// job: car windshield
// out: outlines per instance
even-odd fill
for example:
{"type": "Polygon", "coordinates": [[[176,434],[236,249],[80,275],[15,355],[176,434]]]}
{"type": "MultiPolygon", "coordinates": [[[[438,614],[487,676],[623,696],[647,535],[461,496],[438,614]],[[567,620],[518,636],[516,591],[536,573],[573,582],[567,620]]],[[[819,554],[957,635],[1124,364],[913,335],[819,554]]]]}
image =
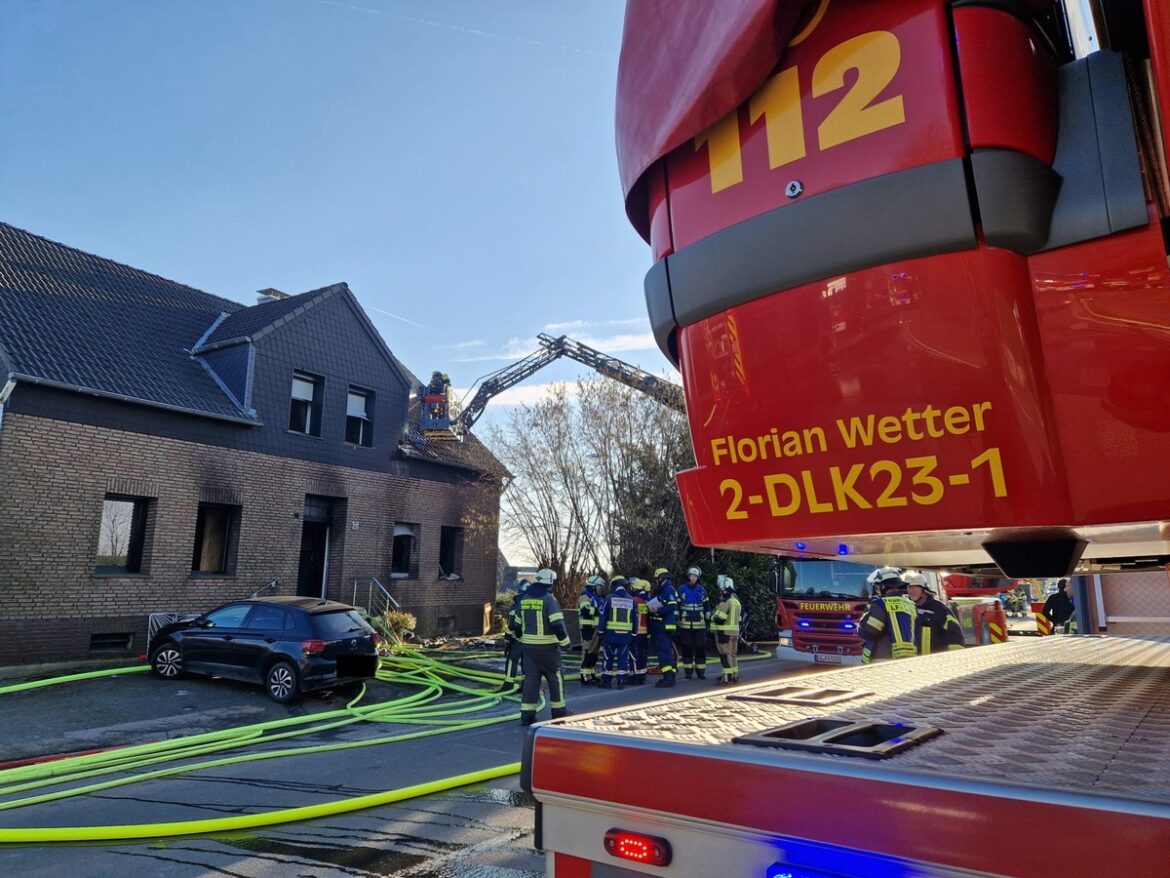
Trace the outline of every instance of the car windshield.
{"type": "Polygon", "coordinates": [[[821,562],[802,562],[794,562],[795,576],[792,580],[784,579],[780,597],[862,599],[868,598],[869,592],[866,580],[874,568],[870,566],[833,561],[821,562]]]}
{"type": "Polygon", "coordinates": [[[373,631],[355,610],[347,610],[314,615],[314,624],[319,636],[329,639],[340,638],[357,633],[365,634],[373,631]]]}

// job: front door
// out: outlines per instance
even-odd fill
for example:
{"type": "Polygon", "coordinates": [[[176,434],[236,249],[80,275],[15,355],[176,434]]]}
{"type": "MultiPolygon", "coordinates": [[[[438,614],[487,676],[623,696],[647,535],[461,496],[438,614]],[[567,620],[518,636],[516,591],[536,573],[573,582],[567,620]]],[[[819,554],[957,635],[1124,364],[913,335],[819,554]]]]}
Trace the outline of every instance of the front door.
{"type": "Polygon", "coordinates": [[[324,597],[329,545],[329,526],[328,522],[306,520],[303,522],[298,573],[297,595],[309,597],[324,597]]]}

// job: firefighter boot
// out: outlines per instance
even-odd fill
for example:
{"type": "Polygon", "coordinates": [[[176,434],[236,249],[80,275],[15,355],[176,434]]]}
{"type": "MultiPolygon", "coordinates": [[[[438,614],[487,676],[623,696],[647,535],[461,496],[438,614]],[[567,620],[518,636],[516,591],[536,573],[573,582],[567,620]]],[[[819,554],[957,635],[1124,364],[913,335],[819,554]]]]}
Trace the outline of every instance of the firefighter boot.
{"type": "Polygon", "coordinates": [[[564,718],[572,715],[572,712],[566,708],[557,708],[552,710],[551,714],[553,719],[564,718]]]}
{"type": "Polygon", "coordinates": [[[533,724],[536,719],[536,715],[534,711],[521,711],[520,721],[522,726],[528,726],[533,724]]]}
{"type": "Polygon", "coordinates": [[[696,667],[695,672],[698,679],[705,679],[705,668],[696,667]]]}
{"type": "Polygon", "coordinates": [[[655,685],[656,688],[663,688],[674,687],[676,684],[674,673],[667,672],[655,685]]]}
{"type": "Polygon", "coordinates": [[[612,689],[612,680],[608,677],[603,676],[600,681],[599,684],[600,687],[606,689],[612,689]]]}

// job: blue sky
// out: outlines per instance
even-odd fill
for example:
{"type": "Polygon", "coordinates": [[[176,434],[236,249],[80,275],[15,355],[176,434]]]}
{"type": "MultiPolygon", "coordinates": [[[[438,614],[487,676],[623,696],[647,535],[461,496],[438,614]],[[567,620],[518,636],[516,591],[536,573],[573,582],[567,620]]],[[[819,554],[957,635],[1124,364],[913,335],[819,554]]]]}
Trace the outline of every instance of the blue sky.
{"type": "MultiPolygon", "coordinates": [[[[614,91],[624,5],[620,0],[569,3],[523,0],[41,0],[6,4],[0,36],[0,218],[36,233],[250,305],[264,286],[297,293],[346,280],[400,360],[424,379],[435,369],[447,371],[458,388],[534,349],[537,331],[563,332],[659,374],[669,366],[651,340],[641,291],[650,251],[625,220],[613,146],[614,91]]],[[[530,378],[511,398],[532,398],[549,381],[575,379],[583,367],[561,362],[530,378]]]]}

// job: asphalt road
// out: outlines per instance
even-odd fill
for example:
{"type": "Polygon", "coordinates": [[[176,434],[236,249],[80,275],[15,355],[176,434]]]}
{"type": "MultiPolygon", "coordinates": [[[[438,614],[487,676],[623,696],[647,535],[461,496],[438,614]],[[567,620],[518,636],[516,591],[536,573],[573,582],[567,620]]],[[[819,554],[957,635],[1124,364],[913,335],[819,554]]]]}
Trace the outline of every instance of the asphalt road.
{"type": "MultiPolygon", "coordinates": [[[[0,846],[0,874],[20,876],[123,876],[130,870],[158,876],[422,876],[428,878],[534,878],[544,874],[543,855],[532,849],[532,803],[519,791],[515,776],[346,814],[245,832],[97,844],[0,846]]],[[[236,764],[5,810],[2,803],[43,790],[0,795],[0,827],[58,827],[186,821],[271,811],[373,794],[519,761],[524,734],[513,702],[503,702],[476,714],[476,718],[499,716],[501,723],[407,741],[236,764]]],[[[344,698],[308,695],[299,705],[282,706],[269,701],[260,689],[219,680],[189,679],[168,683],[137,673],[1,696],[2,760],[152,741],[268,720],[319,714],[344,706],[344,698]]],[[[583,712],[685,694],[714,685],[712,680],[680,681],[675,689],[657,689],[650,685],[611,691],[569,685],[569,708],[583,712]]],[[[419,730],[424,726],[362,722],[249,750],[316,744],[352,743],[419,730]]],[[[766,659],[741,663],[744,681],[758,681],[809,672],[809,667],[766,659]]],[[[395,685],[375,682],[363,702],[391,699],[409,690],[395,685]]]]}

